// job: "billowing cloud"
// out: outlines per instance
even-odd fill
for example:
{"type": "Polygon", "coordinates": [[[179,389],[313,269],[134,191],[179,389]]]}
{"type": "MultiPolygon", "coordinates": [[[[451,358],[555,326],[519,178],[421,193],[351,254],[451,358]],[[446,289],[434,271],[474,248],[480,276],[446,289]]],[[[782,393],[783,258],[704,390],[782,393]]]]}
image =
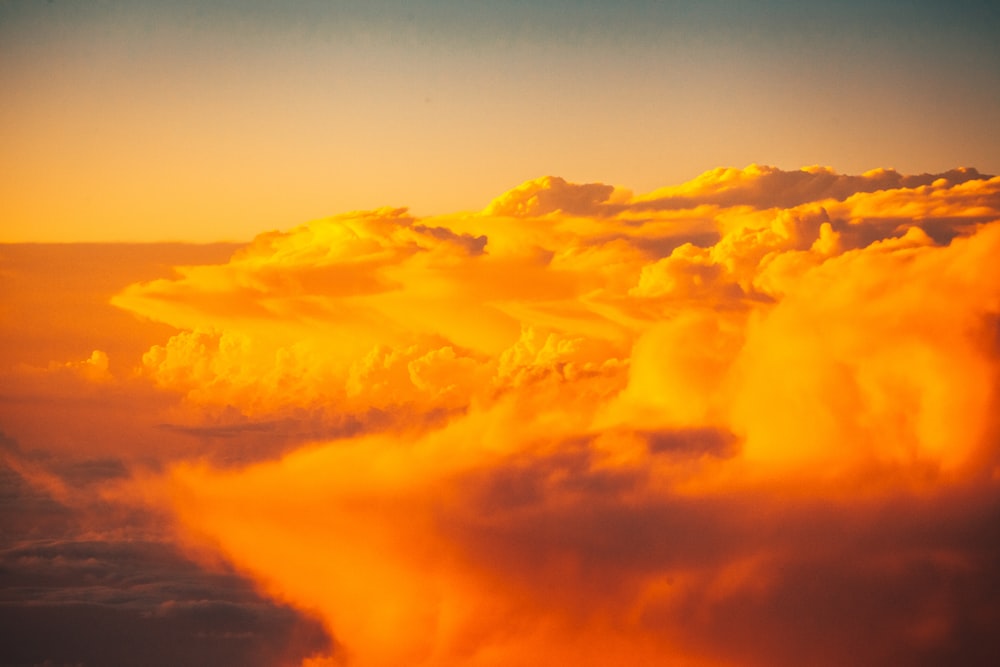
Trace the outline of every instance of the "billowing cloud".
{"type": "Polygon", "coordinates": [[[736,206],[751,206],[755,208],[788,208],[806,203],[831,199],[841,201],[855,194],[889,190],[915,189],[933,184],[956,185],[971,181],[983,180],[983,176],[975,169],[960,168],[937,174],[903,175],[893,169],[874,169],[859,175],[839,174],[827,167],[813,166],[794,171],[786,171],[773,167],[752,164],[743,169],[731,168],[719,168],[706,172],[695,179],[679,186],[669,186],[640,197],[636,201],[650,208],[690,208],[702,204],[711,204],[725,207],[736,206]]]}
{"type": "Polygon", "coordinates": [[[913,177],[882,169],[851,177],[816,167],[790,172],[755,165],[710,172],[686,184],[640,196],[602,184],[575,185],[552,176],[527,182],[478,212],[419,219],[398,208],[349,213],[261,236],[222,263],[193,265],[119,291],[115,306],[173,330],[147,347],[130,375],[86,376],[106,365],[102,356],[44,368],[112,392],[127,382],[171,403],[159,412],[159,431],[202,439],[196,453],[179,450],[101,485],[103,502],[171,516],[167,532],[197,559],[224,558],[272,598],[319,618],[334,642],[303,665],[716,664],[787,665],[986,663],[1000,658],[994,638],[1000,547],[991,530],[1000,506],[1000,267],[1000,179],[966,169],[913,177]]]}
{"type": "Polygon", "coordinates": [[[572,184],[559,177],[547,176],[526,182],[495,199],[483,212],[489,216],[534,217],[555,213],[578,215],[593,215],[599,213],[602,205],[609,201],[613,195],[627,196],[626,192],[618,191],[612,186],[599,183],[583,184],[572,184]]]}

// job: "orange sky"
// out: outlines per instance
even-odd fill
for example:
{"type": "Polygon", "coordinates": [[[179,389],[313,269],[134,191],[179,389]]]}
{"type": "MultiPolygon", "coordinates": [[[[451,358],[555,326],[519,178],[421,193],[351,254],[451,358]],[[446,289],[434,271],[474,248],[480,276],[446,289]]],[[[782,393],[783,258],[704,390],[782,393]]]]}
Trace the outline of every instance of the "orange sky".
{"type": "Polygon", "coordinates": [[[106,632],[132,625],[175,646],[161,660],[191,663],[213,653],[216,664],[333,665],[687,664],[692,665],[986,664],[996,659],[1000,469],[997,341],[1000,318],[1000,179],[968,168],[913,176],[882,168],[851,176],[816,166],[792,171],[751,164],[637,194],[616,186],[544,177],[526,182],[469,212],[418,217],[396,208],[347,213],[260,235],[247,245],[0,245],[0,307],[4,320],[0,422],[3,432],[5,605],[20,631],[4,651],[22,661],[114,662],[105,644],[72,641],[66,601],[109,619],[106,632]],[[118,576],[123,562],[145,564],[154,580],[118,576]],[[226,645],[164,637],[243,637],[226,645]]]}
{"type": "Polygon", "coordinates": [[[533,3],[436,0],[345,2],[290,0],[279,7],[267,2],[109,0],[85,3],[6,0],[0,8],[0,241],[248,241],[259,232],[351,210],[408,205],[421,215],[478,208],[497,193],[535,176],[553,173],[577,182],[603,181],[645,192],[722,165],[773,164],[788,169],[820,163],[854,174],[879,165],[914,174],[965,165],[1000,174],[1000,46],[1000,15],[992,3],[865,0],[829,3],[711,0],[695,3],[588,0],[549,0],[533,3]]]}

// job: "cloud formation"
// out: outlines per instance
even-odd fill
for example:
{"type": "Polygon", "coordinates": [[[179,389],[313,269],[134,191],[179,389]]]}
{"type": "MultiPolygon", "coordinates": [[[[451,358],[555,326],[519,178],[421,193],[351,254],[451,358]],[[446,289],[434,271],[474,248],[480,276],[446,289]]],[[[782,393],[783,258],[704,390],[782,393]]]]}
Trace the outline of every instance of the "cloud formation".
{"type": "MultiPolygon", "coordinates": [[[[134,283],[114,296],[115,306],[174,330],[147,350],[127,380],[175,402],[162,414],[162,430],[204,439],[197,456],[181,452],[102,486],[107,503],[149,507],[173,517],[175,537],[198,557],[219,553],[274,598],[320,618],[335,643],[303,665],[715,664],[796,665],[971,663],[998,660],[996,591],[1000,581],[1000,546],[992,530],[1000,505],[1000,267],[1000,179],[966,169],[913,177],[882,169],[851,177],[818,166],[791,172],[755,166],[711,171],[686,184],[640,195],[599,183],[578,185],[551,176],[526,182],[477,212],[417,219],[401,208],[349,213],[261,236],[223,263],[182,266],[173,277],[134,283]],[[223,441],[246,449],[221,461],[211,453],[223,441]]],[[[109,368],[97,352],[86,362],[48,367],[34,376],[109,368]]],[[[110,391],[125,379],[113,375],[82,379],[110,391]]]]}
{"type": "Polygon", "coordinates": [[[211,664],[272,666],[297,664],[310,655],[331,650],[329,639],[319,623],[259,595],[249,582],[220,561],[207,569],[186,558],[161,528],[163,516],[151,516],[141,508],[118,505],[103,498],[102,487],[129,477],[128,468],[120,459],[24,452],[16,443],[0,433],[0,593],[0,621],[6,630],[0,638],[0,655],[4,665],[58,664],[143,665],[211,664]]]}

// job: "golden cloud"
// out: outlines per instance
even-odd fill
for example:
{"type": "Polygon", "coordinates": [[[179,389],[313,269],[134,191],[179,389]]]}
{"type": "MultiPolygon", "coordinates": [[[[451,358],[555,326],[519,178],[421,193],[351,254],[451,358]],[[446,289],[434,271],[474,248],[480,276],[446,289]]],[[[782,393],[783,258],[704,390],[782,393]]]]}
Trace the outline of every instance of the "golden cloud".
{"type": "Polygon", "coordinates": [[[551,176],[529,182],[498,198],[482,212],[417,220],[401,209],[352,213],[261,236],[225,264],[182,268],[177,278],[133,285],[116,297],[115,305],[180,330],[143,357],[143,374],[163,389],[186,397],[181,407],[191,421],[229,409],[246,421],[288,419],[304,410],[359,422],[356,437],[315,441],[281,458],[226,472],[189,462],[142,484],[154,502],[172,509],[186,538],[213,545],[275,597],[318,614],[338,641],[336,652],[308,663],[373,665],[646,664],[837,664],[973,656],[997,615],[972,582],[978,577],[997,584],[996,539],[975,539],[998,505],[1000,269],[1000,180],[965,168],[936,175],[905,176],[886,169],[849,177],[821,167],[789,172],[754,165],[743,170],[714,170],[687,184],[638,197],[604,184],[575,185],[551,176]],[[857,596],[866,610],[852,615],[846,595],[857,596]]]}

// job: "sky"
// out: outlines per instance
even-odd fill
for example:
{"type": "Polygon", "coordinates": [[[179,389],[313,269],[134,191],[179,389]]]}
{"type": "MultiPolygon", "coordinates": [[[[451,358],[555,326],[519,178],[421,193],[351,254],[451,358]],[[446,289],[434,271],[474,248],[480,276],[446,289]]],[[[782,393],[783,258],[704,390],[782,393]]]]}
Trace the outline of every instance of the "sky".
{"type": "Polygon", "coordinates": [[[0,666],[503,667],[510,665],[786,666],[1000,664],[1000,230],[998,14],[992,3],[396,3],[0,3],[0,450],[0,666]]]}
{"type": "Polygon", "coordinates": [[[421,215],[479,209],[498,193],[530,178],[553,174],[575,182],[606,181],[639,192],[693,178],[710,168],[761,163],[791,169],[819,163],[849,174],[885,166],[916,174],[966,166],[999,173],[997,126],[1000,121],[1000,11],[990,2],[544,2],[286,2],[34,2],[0,2],[0,84],[5,92],[0,112],[0,241],[249,241],[255,234],[346,211],[389,205],[410,207],[421,215]]]}

